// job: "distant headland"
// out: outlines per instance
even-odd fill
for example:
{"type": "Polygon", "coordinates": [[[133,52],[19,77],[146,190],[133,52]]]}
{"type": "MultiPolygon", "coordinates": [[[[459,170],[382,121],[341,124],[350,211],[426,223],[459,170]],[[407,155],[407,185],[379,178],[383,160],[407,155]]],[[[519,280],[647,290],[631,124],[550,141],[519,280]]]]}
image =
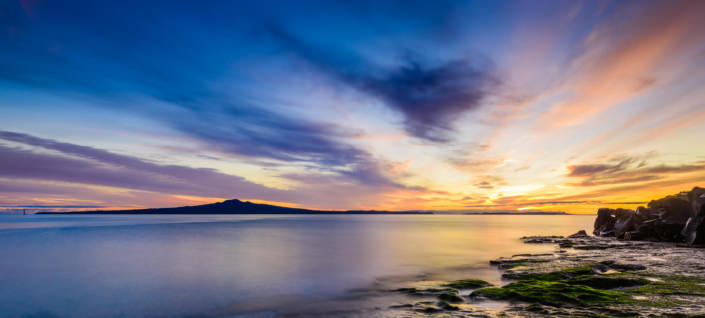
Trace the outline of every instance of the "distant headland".
{"type": "Polygon", "coordinates": [[[411,214],[418,215],[443,214],[466,215],[569,215],[568,213],[557,211],[538,211],[522,212],[506,210],[496,211],[457,211],[410,210],[398,211],[374,210],[320,210],[286,207],[274,205],[254,203],[247,201],[243,201],[236,199],[226,200],[226,201],[208,204],[191,206],[122,210],[65,211],[38,212],[34,214],[55,214],[65,215],[88,214],[96,215],[137,214],[162,214],[166,215],[175,214],[284,214],[307,215],[372,215],[397,214],[407,215],[411,214]]]}
{"type": "Polygon", "coordinates": [[[343,214],[347,215],[374,214],[434,214],[433,212],[427,211],[389,211],[367,210],[348,210],[344,211],[322,210],[317,210],[285,207],[273,205],[253,203],[248,201],[243,201],[235,199],[203,205],[163,208],[138,209],[128,210],[106,210],[84,211],[58,212],[39,212],[35,214],[138,214],[304,214],[311,215],[334,214],[338,215],[343,214]]]}

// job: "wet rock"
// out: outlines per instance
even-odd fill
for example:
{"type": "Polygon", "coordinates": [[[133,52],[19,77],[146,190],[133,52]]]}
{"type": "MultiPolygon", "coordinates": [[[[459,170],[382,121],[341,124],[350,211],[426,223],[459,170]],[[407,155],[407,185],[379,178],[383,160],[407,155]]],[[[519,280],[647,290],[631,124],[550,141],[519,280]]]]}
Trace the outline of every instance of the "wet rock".
{"type": "Polygon", "coordinates": [[[637,286],[645,285],[649,283],[649,281],[642,278],[638,278],[616,277],[612,275],[604,275],[602,276],[583,276],[574,278],[565,282],[569,284],[589,286],[590,287],[600,289],[613,289],[637,286]]]}
{"type": "Polygon", "coordinates": [[[615,216],[616,218],[614,226],[614,235],[618,238],[623,238],[625,232],[631,231],[635,229],[637,222],[636,212],[634,210],[618,209],[615,212],[615,216]]]}
{"type": "Polygon", "coordinates": [[[655,210],[658,215],[660,220],[665,224],[685,224],[688,219],[691,215],[691,207],[689,201],[687,192],[682,192],[675,195],[671,195],[660,199],[649,202],[648,206],[650,210],[655,210]]]}
{"type": "Polygon", "coordinates": [[[600,208],[597,213],[597,217],[594,224],[594,229],[593,234],[599,236],[608,236],[614,232],[615,216],[615,210],[607,208],[600,208]]]}
{"type": "Polygon", "coordinates": [[[433,313],[437,313],[443,311],[441,308],[430,306],[425,306],[416,310],[418,312],[430,314],[433,313]]]}
{"type": "Polygon", "coordinates": [[[503,258],[502,257],[494,260],[490,260],[489,264],[497,266],[500,269],[509,269],[520,266],[525,266],[530,264],[550,262],[552,258],[552,253],[547,255],[551,256],[551,257],[541,256],[537,257],[503,258]]]}
{"type": "Polygon", "coordinates": [[[647,266],[636,264],[630,264],[618,263],[612,260],[607,260],[609,261],[605,261],[599,262],[602,264],[608,266],[608,267],[618,271],[632,271],[645,270],[647,266]]]}
{"type": "Polygon", "coordinates": [[[605,265],[597,263],[590,263],[592,264],[587,264],[577,267],[570,268],[549,272],[516,271],[507,270],[502,276],[504,279],[521,280],[532,280],[555,281],[570,279],[580,276],[587,275],[592,275],[597,273],[606,271],[608,269],[605,265]]]}
{"type": "Polygon", "coordinates": [[[472,295],[497,300],[502,300],[532,302],[546,305],[557,306],[582,306],[594,304],[598,304],[602,305],[609,304],[626,302],[631,301],[629,297],[617,292],[597,289],[582,285],[574,285],[558,281],[530,280],[524,280],[518,282],[512,283],[499,288],[486,288],[475,291],[472,295]]]}
{"type": "Polygon", "coordinates": [[[477,279],[466,279],[464,280],[458,280],[450,282],[444,285],[445,286],[457,289],[475,289],[489,286],[493,285],[485,281],[477,279]]]}
{"type": "Polygon", "coordinates": [[[539,244],[556,243],[564,239],[564,237],[562,236],[530,236],[526,237],[521,237],[521,239],[524,243],[535,244],[539,244]]]}
{"type": "Polygon", "coordinates": [[[438,295],[444,293],[456,293],[457,290],[450,288],[432,288],[420,289],[412,287],[408,288],[399,288],[392,291],[398,292],[407,294],[411,296],[417,296],[421,297],[426,296],[433,296],[438,295]]]}
{"type": "Polygon", "coordinates": [[[582,238],[589,237],[585,230],[581,230],[573,234],[568,236],[568,238],[582,238]]]}
{"type": "Polygon", "coordinates": [[[705,242],[705,228],[703,225],[705,218],[705,188],[696,187],[688,193],[688,198],[691,205],[691,213],[681,233],[686,243],[691,244],[705,242]]]}
{"type": "Polygon", "coordinates": [[[453,305],[446,301],[440,301],[438,304],[439,307],[445,310],[452,311],[456,311],[460,309],[458,306],[453,305]]]}
{"type": "Polygon", "coordinates": [[[610,236],[629,241],[638,240],[677,242],[685,242],[689,244],[705,244],[705,188],[694,187],[691,191],[679,193],[649,202],[647,207],[640,207],[636,210],[603,208],[599,209],[595,220],[593,234],[604,237],[610,236]]]}
{"type": "Polygon", "coordinates": [[[438,294],[438,299],[450,303],[463,303],[464,299],[456,293],[454,292],[445,292],[439,295],[438,294]]]}

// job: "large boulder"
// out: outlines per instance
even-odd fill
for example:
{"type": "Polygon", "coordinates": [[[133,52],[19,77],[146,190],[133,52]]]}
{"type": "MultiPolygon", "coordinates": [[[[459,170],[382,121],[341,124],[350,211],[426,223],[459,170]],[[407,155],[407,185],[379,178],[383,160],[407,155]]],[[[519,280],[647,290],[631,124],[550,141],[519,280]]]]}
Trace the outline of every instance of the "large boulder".
{"type": "Polygon", "coordinates": [[[635,210],[620,209],[615,210],[615,218],[616,218],[614,226],[614,235],[618,238],[623,238],[625,233],[635,230],[635,225],[636,227],[638,216],[637,218],[635,210]]]}
{"type": "Polygon", "coordinates": [[[705,244],[705,188],[694,187],[691,191],[680,193],[649,202],[648,207],[639,207],[635,210],[600,208],[594,226],[594,234],[598,236],[614,236],[620,239],[631,240],[642,240],[669,241],[673,242],[684,241],[690,244],[705,244]]]}
{"type": "Polygon", "coordinates": [[[647,208],[643,206],[639,206],[636,210],[636,214],[641,220],[645,221],[658,219],[661,215],[655,211],[655,210],[647,208]]]}
{"type": "Polygon", "coordinates": [[[681,193],[649,202],[648,207],[652,210],[659,214],[659,218],[666,224],[678,224],[685,225],[688,219],[691,215],[691,204],[690,204],[687,192],[681,192],[681,193]]]}
{"type": "Polygon", "coordinates": [[[697,243],[701,243],[705,241],[705,228],[703,225],[705,217],[705,188],[695,187],[687,195],[690,206],[690,216],[680,234],[684,237],[685,242],[689,244],[697,243]]]}
{"type": "Polygon", "coordinates": [[[615,217],[615,210],[607,208],[600,208],[597,213],[597,217],[594,224],[594,229],[593,234],[597,236],[609,236],[614,233],[615,217]]]}

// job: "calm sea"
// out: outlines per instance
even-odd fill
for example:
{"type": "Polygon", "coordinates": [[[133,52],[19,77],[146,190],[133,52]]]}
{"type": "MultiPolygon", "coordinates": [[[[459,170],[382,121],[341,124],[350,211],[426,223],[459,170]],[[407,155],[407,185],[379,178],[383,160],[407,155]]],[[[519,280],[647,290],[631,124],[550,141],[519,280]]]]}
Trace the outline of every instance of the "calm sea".
{"type": "Polygon", "coordinates": [[[280,314],[306,315],[306,311],[327,306],[345,307],[346,301],[359,306],[380,306],[375,301],[358,294],[362,291],[422,279],[440,279],[479,278],[500,283],[500,273],[487,265],[489,259],[521,253],[537,253],[553,250],[552,246],[522,244],[519,238],[526,235],[571,234],[581,229],[591,230],[594,216],[418,215],[280,216],[14,216],[0,216],[0,317],[275,317],[280,314]]]}

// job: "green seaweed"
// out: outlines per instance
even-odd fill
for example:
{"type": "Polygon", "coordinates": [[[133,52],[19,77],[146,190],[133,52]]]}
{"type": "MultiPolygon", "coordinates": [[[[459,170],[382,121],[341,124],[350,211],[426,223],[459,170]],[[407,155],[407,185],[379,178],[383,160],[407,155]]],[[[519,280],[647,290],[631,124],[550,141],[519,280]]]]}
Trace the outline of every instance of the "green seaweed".
{"type": "Polygon", "coordinates": [[[522,272],[516,273],[506,273],[502,276],[507,279],[524,280],[531,280],[554,281],[569,279],[579,276],[586,275],[590,275],[596,273],[592,266],[596,265],[591,263],[592,264],[587,264],[577,267],[569,268],[552,272],[546,273],[526,273],[522,272]]]}
{"type": "Polygon", "coordinates": [[[491,286],[493,285],[485,281],[477,279],[463,279],[465,280],[460,280],[452,281],[444,285],[445,286],[454,288],[459,289],[476,289],[478,288],[491,286]]]}
{"type": "Polygon", "coordinates": [[[520,301],[531,302],[559,307],[566,305],[602,305],[620,303],[626,303],[634,301],[628,296],[618,292],[595,289],[591,287],[582,285],[574,285],[562,282],[541,280],[525,280],[506,285],[498,288],[490,288],[480,289],[474,292],[473,295],[498,300],[520,301]]]}
{"type": "Polygon", "coordinates": [[[439,299],[450,303],[460,303],[464,302],[464,299],[460,296],[453,292],[445,292],[437,296],[439,299]]]}
{"type": "Polygon", "coordinates": [[[582,285],[599,289],[612,289],[645,285],[649,284],[649,281],[643,278],[633,277],[627,277],[619,275],[602,275],[598,276],[582,275],[563,282],[573,285],[582,285]]]}
{"type": "Polygon", "coordinates": [[[651,277],[659,279],[660,281],[649,282],[649,284],[636,288],[629,289],[623,291],[627,294],[645,296],[671,296],[675,295],[696,296],[705,296],[705,278],[701,277],[670,275],[660,275],[651,277]]]}

